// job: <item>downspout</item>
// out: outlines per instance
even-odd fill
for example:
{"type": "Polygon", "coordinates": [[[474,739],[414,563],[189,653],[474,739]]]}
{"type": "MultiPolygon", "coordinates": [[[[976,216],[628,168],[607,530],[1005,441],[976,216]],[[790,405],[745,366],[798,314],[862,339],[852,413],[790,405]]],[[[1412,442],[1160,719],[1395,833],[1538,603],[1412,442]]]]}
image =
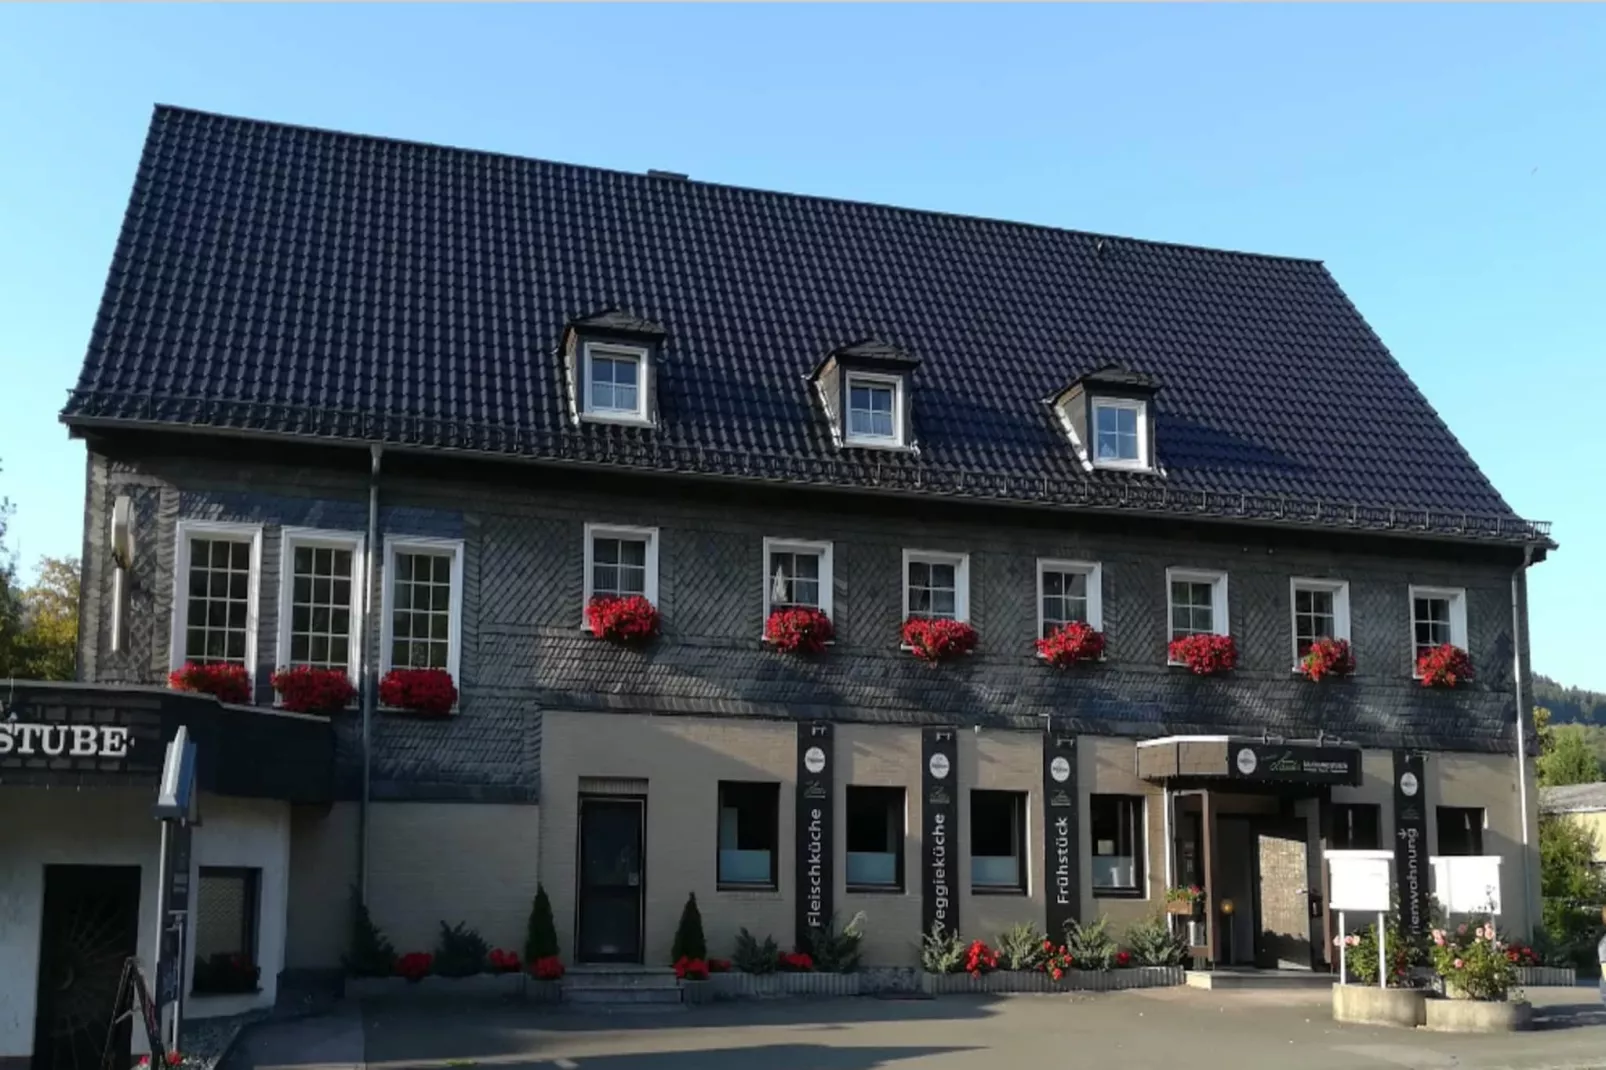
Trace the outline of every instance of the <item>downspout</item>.
{"type": "Polygon", "coordinates": [[[1526,743],[1525,720],[1528,713],[1524,696],[1523,651],[1527,635],[1520,596],[1525,587],[1525,573],[1532,563],[1533,545],[1524,544],[1522,564],[1513,572],[1511,584],[1514,650],[1514,684],[1516,709],[1517,768],[1519,792],[1519,823],[1521,830],[1523,882],[1523,898],[1525,905],[1525,919],[1530,936],[1534,926],[1534,904],[1531,897],[1532,869],[1528,815],[1528,787],[1526,769],[1526,743]]]}
{"type": "Polygon", "coordinates": [[[377,654],[380,642],[380,625],[376,608],[383,601],[375,596],[376,574],[375,560],[379,551],[379,486],[383,448],[375,445],[370,447],[371,456],[366,553],[364,557],[364,607],[365,625],[361,656],[362,701],[361,722],[362,783],[359,811],[358,886],[362,903],[367,907],[370,839],[369,811],[371,788],[371,728],[376,705],[377,683],[377,654]]]}

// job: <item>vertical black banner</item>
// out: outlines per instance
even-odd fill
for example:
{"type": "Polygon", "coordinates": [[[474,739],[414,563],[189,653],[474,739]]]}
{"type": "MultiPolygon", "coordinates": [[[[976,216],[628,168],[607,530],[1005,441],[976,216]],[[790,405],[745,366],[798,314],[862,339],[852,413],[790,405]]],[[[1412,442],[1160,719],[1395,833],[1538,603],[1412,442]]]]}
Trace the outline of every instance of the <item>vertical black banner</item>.
{"type": "Polygon", "coordinates": [[[834,735],[831,722],[799,722],[797,739],[796,862],[796,939],[799,947],[806,947],[809,931],[827,924],[832,916],[834,883],[833,864],[834,735]]]}
{"type": "Polygon", "coordinates": [[[1043,854],[1045,871],[1044,884],[1047,934],[1057,943],[1063,941],[1066,922],[1078,919],[1080,905],[1077,800],[1077,757],[1075,737],[1047,731],[1044,736],[1043,771],[1043,854]]]}
{"type": "Polygon", "coordinates": [[[958,873],[960,855],[957,777],[957,737],[954,728],[923,729],[922,748],[922,933],[930,933],[935,924],[941,924],[944,932],[956,932],[959,924],[958,873]]]}
{"type": "Polygon", "coordinates": [[[1425,934],[1429,926],[1428,842],[1425,787],[1425,760],[1423,754],[1394,751],[1395,868],[1402,928],[1417,937],[1425,934]]]}

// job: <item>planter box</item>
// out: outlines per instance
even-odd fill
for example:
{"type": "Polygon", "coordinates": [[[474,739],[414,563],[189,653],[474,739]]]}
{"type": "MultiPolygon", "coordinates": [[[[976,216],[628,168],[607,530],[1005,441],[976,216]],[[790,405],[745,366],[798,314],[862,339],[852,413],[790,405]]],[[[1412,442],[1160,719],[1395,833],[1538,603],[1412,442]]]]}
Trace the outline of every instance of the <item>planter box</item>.
{"type": "Polygon", "coordinates": [[[1575,987],[1577,978],[1575,969],[1571,967],[1542,967],[1518,967],[1517,972],[1517,985],[1524,988],[1539,987],[1575,987]]]}
{"type": "Polygon", "coordinates": [[[1423,990],[1342,984],[1334,984],[1331,989],[1334,1021],[1359,1024],[1392,1026],[1414,1028],[1425,1024],[1427,995],[1423,990]]]}
{"type": "Polygon", "coordinates": [[[563,992],[561,981],[544,981],[531,976],[525,976],[522,994],[526,1002],[541,1004],[554,1004],[562,1002],[563,992]]]}
{"type": "Polygon", "coordinates": [[[347,978],[344,991],[348,997],[361,1000],[417,1000],[434,1002],[499,1000],[520,998],[525,992],[525,976],[519,973],[496,974],[483,973],[464,978],[426,977],[415,983],[399,977],[381,978],[347,978]]]}
{"type": "Polygon", "coordinates": [[[964,994],[1047,993],[1065,991],[1109,991],[1182,985],[1185,980],[1184,967],[1137,967],[1104,971],[1069,970],[1058,982],[1042,971],[996,971],[972,977],[968,974],[922,974],[922,991],[933,995],[964,994]]]}
{"type": "Polygon", "coordinates": [[[859,996],[863,990],[860,973],[786,972],[758,975],[732,971],[727,973],[711,975],[709,981],[700,983],[711,989],[713,999],[726,1000],[796,997],[840,997],[859,996]]]}
{"type": "Polygon", "coordinates": [[[1429,999],[1426,1003],[1425,1026],[1431,1030],[1453,1032],[1482,1033],[1500,1033],[1526,1030],[1532,1027],[1532,1007],[1525,1001],[1496,1001],[1429,999]]]}

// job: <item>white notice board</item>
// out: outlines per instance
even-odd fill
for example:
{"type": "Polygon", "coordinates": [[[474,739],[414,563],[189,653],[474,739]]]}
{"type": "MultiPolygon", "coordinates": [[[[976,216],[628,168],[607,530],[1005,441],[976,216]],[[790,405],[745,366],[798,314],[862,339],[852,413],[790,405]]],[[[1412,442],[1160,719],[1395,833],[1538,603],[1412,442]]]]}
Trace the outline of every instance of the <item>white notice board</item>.
{"type": "Polygon", "coordinates": [[[1434,874],[1433,894],[1447,912],[1453,914],[1501,914],[1500,856],[1442,856],[1429,858],[1434,874]]]}
{"type": "Polygon", "coordinates": [[[1391,896],[1391,864],[1394,853],[1387,851],[1355,850],[1351,851],[1329,851],[1326,855],[1330,870],[1329,909],[1336,911],[1371,913],[1382,913],[1390,910],[1391,896]]]}

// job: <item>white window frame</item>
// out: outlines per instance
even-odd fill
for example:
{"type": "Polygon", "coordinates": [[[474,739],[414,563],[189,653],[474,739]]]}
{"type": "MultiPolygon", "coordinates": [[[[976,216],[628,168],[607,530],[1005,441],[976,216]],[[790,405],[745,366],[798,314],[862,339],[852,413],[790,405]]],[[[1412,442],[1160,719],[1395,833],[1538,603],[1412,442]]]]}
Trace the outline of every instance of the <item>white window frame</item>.
{"type": "Polygon", "coordinates": [[[1449,601],[1450,615],[1451,643],[1464,651],[1468,650],[1466,603],[1466,593],[1464,588],[1455,588],[1420,585],[1410,585],[1408,591],[1408,638],[1412,678],[1417,679],[1421,678],[1417,666],[1415,601],[1419,598],[1441,598],[1449,601]]]}
{"type": "Polygon", "coordinates": [[[1126,398],[1094,397],[1091,402],[1088,453],[1095,468],[1147,471],[1153,468],[1147,414],[1148,402],[1141,400],[1126,398]],[[1136,412],[1138,455],[1136,460],[1119,459],[1111,460],[1101,460],[1098,455],[1098,411],[1104,408],[1130,410],[1136,412]]]}
{"type": "Polygon", "coordinates": [[[384,566],[381,576],[382,601],[381,616],[381,643],[379,670],[381,677],[395,667],[392,663],[395,561],[398,553],[405,552],[451,555],[451,594],[449,607],[448,652],[447,670],[460,692],[463,684],[460,674],[463,584],[463,541],[413,536],[387,536],[384,541],[384,566]]]}
{"type": "Polygon", "coordinates": [[[901,620],[907,621],[910,616],[909,581],[909,565],[913,563],[952,565],[955,569],[955,611],[954,620],[968,623],[970,606],[969,589],[970,553],[961,553],[905,549],[903,553],[900,581],[903,611],[901,620]]]}
{"type": "Polygon", "coordinates": [[[581,344],[580,391],[580,414],[583,420],[626,424],[638,426],[652,426],[648,394],[650,378],[647,370],[651,352],[646,347],[607,342],[586,341],[581,344]],[[596,410],[592,404],[591,364],[594,355],[617,359],[634,359],[637,369],[637,406],[635,410],[596,410]]]}
{"type": "Polygon", "coordinates": [[[1087,622],[1092,628],[1102,631],[1102,563],[1076,560],[1039,558],[1037,564],[1036,604],[1037,636],[1042,637],[1045,620],[1043,608],[1044,596],[1044,577],[1048,572],[1079,573],[1087,576],[1087,622]]]}
{"type": "Polygon", "coordinates": [[[646,540],[644,595],[655,607],[659,605],[659,529],[655,527],[626,526],[588,522],[584,527],[584,543],[583,556],[584,568],[582,604],[580,610],[582,628],[588,632],[590,628],[585,612],[593,597],[594,563],[594,542],[596,538],[610,538],[646,540]]]}
{"type": "Polygon", "coordinates": [[[262,538],[262,525],[219,521],[182,519],[175,524],[175,545],[172,610],[170,627],[169,664],[170,671],[179,669],[185,662],[185,644],[187,636],[188,586],[192,537],[214,538],[250,543],[250,552],[247,603],[245,664],[254,694],[257,678],[257,664],[262,538]]]}
{"type": "Polygon", "coordinates": [[[352,556],[350,635],[348,641],[348,677],[354,686],[360,686],[360,657],[364,616],[365,538],[361,533],[300,527],[282,527],[279,576],[278,624],[274,667],[283,668],[290,666],[294,550],[299,547],[349,550],[352,556]]]}
{"type": "Polygon", "coordinates": [[[762,558],[762,595],[763,617],[766,622],[771,614],[771,597],[773,578],[769,568],[771,552],[818,554],[820,560],[819,591],[819,609],[834,622],[833,587],[833,543],[829,541],[814,541],[793,539],[781,537],[765,537],[763,541],[762,558]]]}
{"type": "Polygon", "coordinates": [[[1297,594],[1300,590],[1333,594],[1333,639],[1351,641],[1349,581],[1306,577],[1292,577],[1290,581],[1290,639],[1293,657],[1293,669],[1297,672],[1299,667],[1297,594]]]}
{"type": "MultiPolygon", "coordinates": [[[[1173,567],[1166,570],[1165,596],[1165,613],[1167,644],[1175,639],[1172,611],[1174,607],[1171,600],[1173,582],[1209,583],[1212,587],[1212,634],[1225,636],[1230,634],[1228,591],[1228,575],[1227,571],[1173,567]]],[[[1177,665],[1182,663],[1168,658],[1168,665],[1177,665]]]]}
{"type": "Polygon", "coordinates": [[[855,371],[846,371],[843,375],[841,398],[844,443],[848,445],[900,449],[905,447],[906,441],[904,416],[905,404],[904,394],[905,386],[903,376],[855,371]],[[855,384],[889,387],[893,390],[893,435],[887,436],[854,433],[852,429],[851,410],[851,391],[855,384]]]}

